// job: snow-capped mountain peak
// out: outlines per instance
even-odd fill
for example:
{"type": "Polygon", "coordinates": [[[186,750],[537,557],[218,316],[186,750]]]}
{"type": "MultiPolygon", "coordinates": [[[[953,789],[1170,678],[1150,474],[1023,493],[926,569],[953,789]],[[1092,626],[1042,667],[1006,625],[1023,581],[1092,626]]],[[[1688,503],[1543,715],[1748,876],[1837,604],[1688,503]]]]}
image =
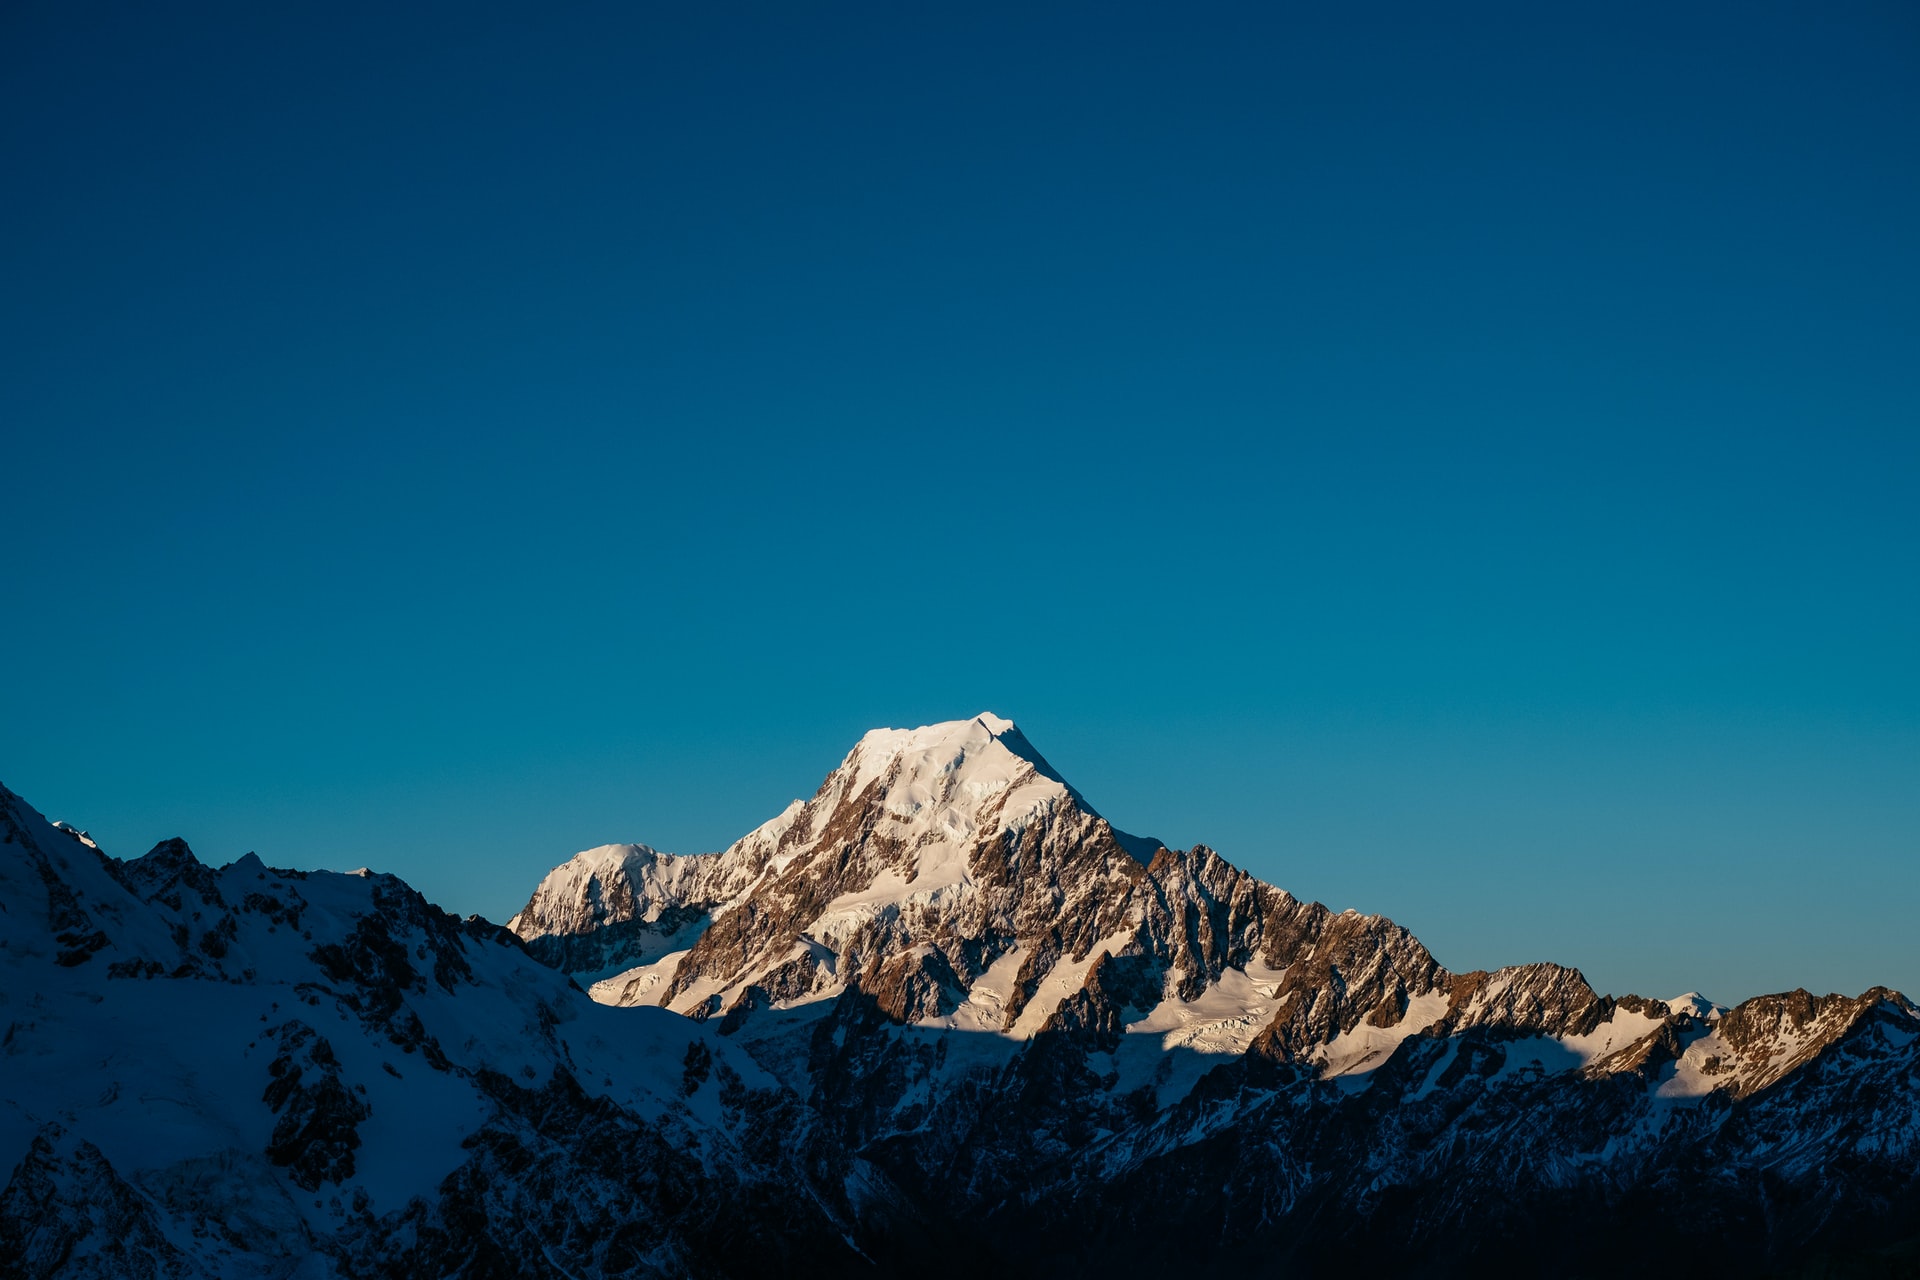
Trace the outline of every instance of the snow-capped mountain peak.
{"type": "MultiPolygon", "coordinates": [[[[1139,879],[1158,844],[1116,832],[1056,771],[1008,718],[984,712],[969,719],[867,732],[815,792],[719,854],[687,856],[589,851],[554,871],[510,924],[537,953],[590,980],[619,976],[596,990],[618,1002],[661,1002],[694,1015],[824,998],[844,989],[870,961],[890,958],[931,940],[930,930],[978,940],[973,957],[941,955],[956,977],[928,980],[964,988],[1017,945],[1018,937],[1078,893],[1106,894],[1113,884],[1139,879]],[[1087,868],[1062,876],[1067,863],[1087,868]]],[[[952,1008],[952,993],[927,1007],[952,1008]]]]}
{"type": "Polygon", "coordinates": [[[1067,804],[1086,810],[1086,805],[1009,720],[985,712],[971,720],[946,722],[914,729],[877,729],[866,733],[821,790],[835,800],[837,813],[852,805],[873,810],[876,828],[916,850],[909,888],[926,892],[963,878],[965,853],[976,840],[1019,832],[1067,804]]]}

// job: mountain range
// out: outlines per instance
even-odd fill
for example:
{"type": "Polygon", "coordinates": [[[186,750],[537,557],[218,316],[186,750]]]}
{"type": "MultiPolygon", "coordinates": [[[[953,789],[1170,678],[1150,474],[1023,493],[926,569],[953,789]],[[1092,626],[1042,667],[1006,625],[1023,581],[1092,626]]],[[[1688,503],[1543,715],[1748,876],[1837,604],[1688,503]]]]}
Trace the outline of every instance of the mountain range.
{"type": "Polygon", "coordinates": [[[1199,1265],[1263,1274],[1595,1274],[1648,1265],[1807,1275],[1911,1275],[1920,1253],[1920,1010],[1898,992],[1768,994],[1728,1008],[1706,999],[1602,995],[1557,963],[1456,974],[1392,920],[1297,900],[1200,846],[1182,852],[1114,829],[1006,719],[976,719],[866,734],[816,792],[717,854],[674,855],[636,844],[600,846],[553,869],[507,926],[445,914],[393,876],[273,870],[251,855],[216,871],[175,840],[124,862],[0,788],[0,1223],[0,1276],[224,1276],[1131,1275],[1199,1265]]]}

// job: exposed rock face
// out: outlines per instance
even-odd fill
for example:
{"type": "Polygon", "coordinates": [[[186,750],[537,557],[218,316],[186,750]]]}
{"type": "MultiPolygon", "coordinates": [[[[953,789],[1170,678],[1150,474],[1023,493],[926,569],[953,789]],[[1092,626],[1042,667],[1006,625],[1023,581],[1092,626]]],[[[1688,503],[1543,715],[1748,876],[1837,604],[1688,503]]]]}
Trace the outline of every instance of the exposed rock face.
{"type": "Polygon", "coordinates": [[[278,1117],[265,1152],[274,1164],[287,1167],[296,1186],[311,1192],[324,1183],[338,1184],[354,1176],[354,1151],[361,1145],[357,1126],[371,1114],[363,1099],[364,1087],[356,1091],[343,1083],[338,1062],[327,1040],[297,1018],[272,1029],[281,1051],[267,1069],[271,1078],[262,1097],[278,1117]]]}
{"type": "Polygon", "coordinates": [[[48,1124],[38,1133],[0,1198],[0,1266],[5,1273],[29,1276],[55,1275],[90,1280],[173,1280],[198,1274],[185,1254],[169,1241],[151,1202],[119,1176],[95,1145],[74,1139],[56,1124],[48,1124]]]}
{"type": "Polygon", "coordinates": [[[871,959],[859,985],[874,995],[877,1005],[895,1022],[905,1023],[941,1017],[954,1012],[966,993],[950,963],[940,951],[927,944],[920,944],[883,961],[877,956],[871,959]]]}

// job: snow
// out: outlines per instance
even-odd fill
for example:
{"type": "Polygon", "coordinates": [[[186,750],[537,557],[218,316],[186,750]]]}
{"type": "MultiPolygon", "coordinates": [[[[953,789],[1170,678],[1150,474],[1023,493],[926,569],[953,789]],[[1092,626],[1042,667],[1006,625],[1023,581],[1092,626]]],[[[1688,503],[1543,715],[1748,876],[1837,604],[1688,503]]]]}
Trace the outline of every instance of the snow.
{"type": "MultiPolygon", "coordinates": [[[[78,982],[44,1002],[6,1060],[1,1088],[18,1129],[56,1120],[97,1146],[125,1174],[223,1154],[265,1150],[276,1118],[263,1099],[268,1064],[279,1054],[278,1038],[266,1032],[293,1017],[308,1023],[329,1041],[345,1079],[364,1087],[373,1113],[359,1130],[363,1143],[353,1186],[365,1188],[380,1208],[401,1208],[410,1196],[428,1194],[465,1156],[459,1141],[483,1123],[493,1108],[469,1085],[443,1077],[409,1086],[385,1073],[382,1063],[392,1061],[407,1075],[432,1072],[418,1055],[406,1055],[330,999],[309,1007],[291,981],[244,985],[199,980],[112,981],[90,991],[78,982]]],[[[474,1011],[479,1017],[499,1012],[497,1006],[474,1011]]]]}
{"type": "MultiPolygon", "coordinates": [[[[529,937],[522,925],[531,925],[537,916],[545,931],[577,933],[608,921],[607,887],[622,880],[629,881],[650,900],[665,900],[673,895],[691,860],[669,854],[661,854],[645,844],[608,844],[579,852],[545,877],[525,910],[509,920],[506,927],[529,937]]],[[[643,918],[657,918],[657,911],[643,918]]]]}
{"type": "Polygon", "coordinates": [[[1166,1049],[1181,1047],[1212,1054],[1241,1054],[1278,1009],[1276,994],[1285,970],[1270,968],[1255,959],[1244,968],[1229,968],[1194,1001],[1164,1000],[1141,1019],[1125,1027],[1129,1034],[1158,1036],[1156,1043],[1166,1049]]]}
{"type": "Polygon", "coordinates": [[[1725,1039],[1720,1030],[1719,1019],[1726,1012],[1715,1007],[1714,1020],[1705,1030],[1696,1030],[1688,1040],[1685,1050],[1655,1090],[1663,1098],[1699,1098],[1718,1089],[1733,1087],[1748,1093],[1776,1082],[1843,1032],[1859,1012],[1855,1006],[1840,1004],[1798,1028],[1783,1019],[1766,1038],[1742,1052],[1725,1039]]]}
{"type": "Polygon", "coordinates": [[[1582,1066],[1628,1049],[1661,1027],[1665,1021],[1658,1013],[1634,1012],[1616,1007],[1611,1017],[1586,1035],[1562,1037],[1556,1041],[1575,1057],[1582,1066]]]}
{"type": "Polygon", "coordinates": [[[1670,1099],[1699,1099],[1730,1082],[1725,1070],[1709,1071],[1706,1064],[1717,1056],[1724,1064],[1731,1058],[1730,1047],[1721,1038],[1716,1030],[1697,1038],[1687,1046],[1667,1077],[1655,1086],[1655,1096],[1670,1099]]]}
{"type": "Polygon", "coordinates": [[[1365,1021],[1335,1037],[1316,1054],[1325,1078],[1360,1077],[1370,1073],[1388,1060],[1403,1040],[1427,1029],[1446,1015],[1450,1008],[1450,999],[1444,992],[1431,992],[1409,998],[1407,1009],[1399,1021],[1389,1027],[1376,1027],[1365,1021]]]}
{"type": "MultiPolygon", "coordinates": [[[[738,985],[744,985],[743,981],[732,978],[717,979],[703,974],[694,980],[665,1006],[676,1014],[686,1015],[702,1005],[708,1004],[714,995],[720,995],[738,985]]],[[[722,1006],[726,1003],[723,997],[722,1006]]]]}
{"type": "Polygon", "coordinates": [[[1019,832],[1075,797],[1018,732],[1012,722],[987,712],[972,719],[906,729],[879,729],[866,733],[836,772],[839,797],[856,797],[875,784],[884,786],[885,833],[917,849],[913,873],[896,891],[910,898],[966,883],[967,858],[982,839],[1004,832],[1019,832]]]}
{"type": "Polygon", "coordinates": [[[669,952],[651,962],[626,969],[612,977],[593,982],[588,988],[589,996],[599,1003],[619,1006],[658,1003],[658,996],[664,993],[679,963],[689,952],[690,947],[669,952]]]}
{"type": "Polygon", "coordinates": [[[920,1025],[959,1031],[1001,1033],[1005,1028],[1004,1007],[1011,996],[1026,954],[1024,948],[1016,946],[995,959],[984,973],[975,980],[962,1004],[952,1014],[924,1020],[920,1025]]]}
{"type": "MultiPolygon", "coordinates": [[[[259,1224],[269,1249],[340,1229],[345,1203],[362,1194],[376,1214],[401,1209],[415,1197],[433,1198],[445,1177],[471,1157],[463,1142],[498,1112],[476,1075],[495,1071],[526,1087],[539,1087],[566,1063],[584,1088],[685,1136],[689,1155],[703,1146],[693,1135],[727,1126],[714,1085],[682,1098],[683,1063],[690,1043],[701,1040],[752,1087],[775,1088],[774,1078],[707,1028],[657,1009],[606,1009],[581,999],[566,978],[511,947],[454,934],[434,942],[399,913],[388,918],[394,939],[426,975],[432,946],[454,946],[471,970],[449,990],[431,977],[402,993],[403,1006],[451,1060],[446,1070],[355,1007],[357,979],[336,980],[315,959],[316,947],[344,943],[387,896],[405,894],[397,880],[372,873],[277,873],[251,854],[210,875],[222,904],[180,881],[177,908],[133,896],[92,848],[60,834],[8,794],[0,797],[21,825],[0,849],[0,1176],[17,1165],[35,1135],[51,1122],[98,1148],[120,1174],[153,1193],[187,1187],[196,1203],[222,1205],[226,1221],[259,1224]],[[263,1156],[279,1119],[265,1097],[270,1067],[283,1051],[283,1027],[296,1018],[323,1037],[340,1080],[367,1106],[352,1176],[315,1194],[301,1194],[263,1156]],[[37,849],[110,943],[83,965],[60,967],[47,925],[47,890],[31,859],[37,849]],[[109,962],[153,959],[166,974],[190,954],[205,976],[110,978],[109,962]],[[193,931],[230,920],[224,952],[180,948],[168,925],[176,917],[193,931]],[[262,907],[239,907],[254,893],[299,910],[297,927],[262,907]]],[[[133,880],[169,873],[161,862],[122,864],[133,880]]]]}
{"type": "Polygon", "coordinates": [[[1157,1105],[1163,1108],[1181,1099],[1209,1069],[1242,1055],[1281,1006],[1275,995],[1285,970],[1271,968],[1255,960],[1243,968],[1229,968],[1193,1002],[1170,997],[1124,1028],[1125,1033],[1113,1056],[1117,1092],[1128,1093],[1148,1083],[1155,1087],[1157,1105]]]}
{"type": "Polygon", "coordinates": [[[90,848],[99,849],[98,845],[91,837],[89,833],[63,821],[56,820],[50,823],[52,827],[70,835],[90,848]]]}

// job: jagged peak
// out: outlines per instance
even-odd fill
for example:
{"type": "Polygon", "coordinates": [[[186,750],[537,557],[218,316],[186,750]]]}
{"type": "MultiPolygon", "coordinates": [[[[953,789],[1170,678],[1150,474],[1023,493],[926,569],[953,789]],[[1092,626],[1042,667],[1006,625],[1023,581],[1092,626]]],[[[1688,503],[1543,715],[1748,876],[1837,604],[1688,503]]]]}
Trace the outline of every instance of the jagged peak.
{"type": "Polygon", "coordinates": [[[143,897],[151,897],[179,884],[190,885],[204,896],[218,898],[217,873],[200,861],[184,838],[174,837],[159,841],[144,855],[123,863],[111,863],[119,869],[115,873],[128,887],[143,897]]]}
{"type": "Polygon", "coordinates": [[[159,842],[145,854],[134,860],[135,864],[145,864],[149,866],[175,865],[199,861],[187,841],[180,837],[170,837],[159,842]]]}

